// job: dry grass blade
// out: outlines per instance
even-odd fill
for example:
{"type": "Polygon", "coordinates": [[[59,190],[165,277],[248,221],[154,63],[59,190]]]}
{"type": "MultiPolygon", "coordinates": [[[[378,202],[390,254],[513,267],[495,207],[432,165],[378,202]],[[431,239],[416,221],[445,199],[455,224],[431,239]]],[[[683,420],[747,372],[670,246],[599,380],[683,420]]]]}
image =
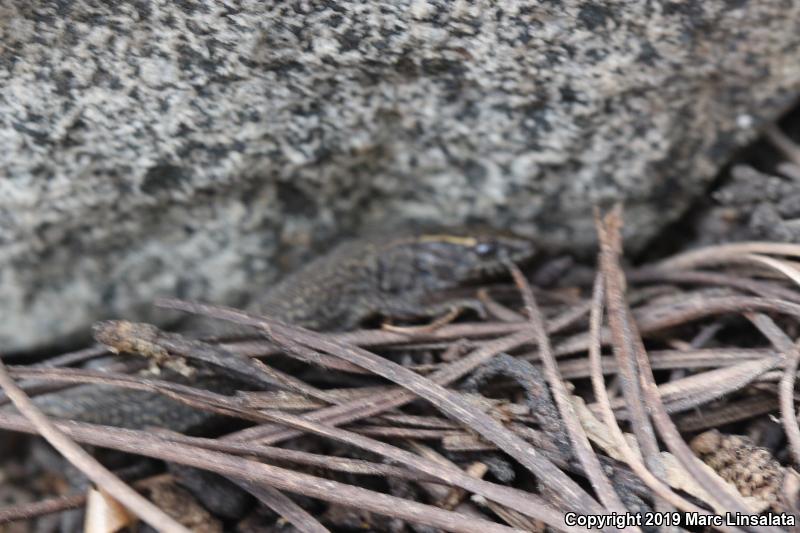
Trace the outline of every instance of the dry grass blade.
{"type": "MultiPolygon", "coordinates": [[[[305,416],[308,420],[321,422],[334,426],[361,419],[399,407],[415,399],[416,395],[397,386],[393,391],[388,391],[384,394],[372,394],[362,399],[357,399],[347,403],[318,410],[305,416]]],[[[465,357],[448,364],[429,376],[429,379],[441,385],[445,385],[459,378],[504,351],[512,349],[532,340],[530,331],[518,331],[512,335],[487,342],[465,357]]],[[[249,428],[230,435],[224,438],[231,440],[256,440],[264,444],[274,444],[301,435],[301,432],[272,425],[249,428]]]]}
{"type": "Polygon", "coordinates": [[[269,338],[289,351],[301,350],[305,346],[339,357],[400,385],[408,389],[497,445],[531,471],[569,506],[587,513],[599,513],[603,510],[587,493],[553,464],[523,440],[512,433],[486,414],[477,410],[451,391],[396,364],[378,357],[367,351],[300,328],[289,326],[274,320],[254,316],[234,309],[169,300],[160,302],[162,306],[262,328],[269,338]]]}
{"type": "MultiPolygon", "coordinates": [[[[603,288],[609,310],[610,336],[613,340],[613,349],[619,371],[619,382],[622,388],[624,402],[632,424],[632,429],[647,468],[657,476],[663,478],[665,471],[659,453],[659,449],[654,430],[645,410],[645,404],[641,400],[641,385],[638,378],[639,371],[635,360],[630,354],[630,347],[626,342],[626,335],[623,331],[624,324],[615,323],[617,316],[611,313],[610,309],[622,307],[622,295],[618,293],[608,293],[608,281],[604,279],[603,288]],[[613,298],[616,300],[613,305],[609,300],[613,298]]],[[[601,251],[601,264],[603,255],[601,251]]],[[[601,247],[603,242],[601,237],[601,247]]]]}
{"type": "Polygon", "coordinates": [[[676,255],[655,264],[654,268],[665,271],[678,270],[688,270],[703,266],[724,264],[732,261],[737,262],[744,256],[748,254],[761,254],[800,257],[800,245],[785,243],[763,242],[754,241],[710,246],[676,255]]]}
{"type": "Polygon", "coordinates": [[[800,435],[794,403],[794,390],[796,374],[800,360],[800,350],[797,343],[792,341],[790,337],[778,327],[770,317],[762,314],[747,314],[749,318],[770,341],[781,354],[780,359],[785,366],[778,388],[779,394],[779,402],[782,422],[790,447],[793,459],[796,465],[800,464],[800,435]]]}
{"type": "MultiPolygon", "coordinates": [[[[460,506],[463,510],[464,504],[461,500],[467,495],[463,490],[450,488],[429,484],[422,484],[431,496],[443,507],[447,509],[455,509],[460,506]]],[[[486,500],[487,505],[507,523],[513,527],[530,530],[527,526],[532,520],[525,516],[490,500],[486,500]]],[[[438,453],[431,448],[412,441],[407,441],[408,446],[422,456],[449,468],[460,468],[459,466],[438,453]]],[[[479,478],[486,472],[486,465],[481,463],[475,463],[465,470],[468,475],[479,478]]]]}
{"type": "MultiPolygon", "coordinates": [[[[709,474],[684,441],[669,417],[661,400],[638,329],[624,299],[625,281],[619,262],[619,255],[621,251],[621,238],[620,234],[621,220],[620,210],[617,208],[607,215],[603,221],[598,221],[598,231],[601,244],[601,267],[607,291],[606,298],[611,329],[617,343],[624,347],[624,357],[636,362],[638,369],[638,376],[642,391],[647,402],[651,416],[667,446],[687,470],[709,494],[713,494],[719,503],[733,511],[748,514],[748,508],[739,495],[731,491],[725,483],[709,474]]],[[[763,531],[776,531],[775,527],[757,528],[763,531]]]]}
{"type": "Polygon", "coordinates": [[[432,463],[391,445],[331,426],[327,426],[310,420],[278,411],[261,411],[250,416],[287,425],[293,428],[327,437],[381,455],[406,465],[416,470],[452,485],[458,486],[499,502],[524,514],[534,513],[533,517],[551,523],[560,523],[557,513],[532,494],[479,480],[466,475],[458,469],[444,469],[432,463]],[[530,509],[533,503],[537,504],[535,512],[530,509]]]}
{"type": "MultiPolygon", "coordinates": [[[[795,465],[800,465],[800,427],[798,427],[797,415],[794,404],[794,395],[796,374],[800,360],[800,348],[797,343],[793,343],[782,331],[776,331],[774,335],[770,338],[777,348],[785,352],[786,364],[779,386],[779,393],[781,416],[784,428],[795,465]],[[773,337],[778,337],[779,341],[774,341],[773,337]]],[[[746,257],[751,260],[768,266],[785,275],[797,285],[800,285],[800,273],[795,264],[757,255],[751,254],[746,257]]],[[[775,331],[779,328],[770,319],[764,316],[761,320],[768,320],[775,331]]]]}
{"type": "Polygon", "coordinates": [[[51,498],[35,502],[15,505],[0,509],[0,525],[18,521],[25,520],[70,509],[78,508],[86,504],[87,497],[86,494],[73,494],[71,495],[51,498]]]}
{"type": "MultiPolygon", "coordinates": [[[[72,438],[85,443],[137,454],[208,470],[232,478],[325,500],[347,506],[356,506],[369,511],[455,532],[472,533],[509,533],[517,530],[474,517],[466,518],[458,514],[428,505],[391,496],[366,489],[250,460],[170,441],[147,432],[121,429],[82,423],[54,423],[58,429],[72,438]]],[[[24,416],[0,413],[0,428],[28,433],[37,434],[37,430],[24,416]]],[[[586,533],[586,529],[561,527],[562,530],[586,533]]]]}
{"type": "Polygon", "coordinates": [[[747,292],[764,297],[782,299],[796,303],[800,302],[800,294],[783,286],[734,275],[716,272],[687,270],[669,271],[653,267],[646,267],[629,274],[629,280],[642,283],[655,282],[668,282],[685,285],[717,286],[734,288],[743,292],[747,292]]]}
{"type": "MultiPolygon", "coordinates": [[[[730,314],[740,315],[745,312],[774,312],[800,318],[800,305],[791,302],[767,298],[743,296],[728,296],[710,297],[706,295],[691,295],[684,297],[678,302],[663,305],[657,304],[637,309],[633,316],[641,333],[652,333],[683,325],[690,322],[717,315],[730,314]]],[[[555,356],[561,356],[581,352],[588,349],[589,341],[588,333],[579,333],[565,340],[555,348],[555,356]]],[[[605,345],[611,344],[611,335],[609,330],[604,328],[601,332],[601,342],[605,345]]]]}
{"type": "MultiPolygon", "coordinates": [[[[226,397],[206,391],[201,391],[177,384],[169,384],[163,388],[153,388],[160,392],[166,392],[170,397],[227,414],[262,421],[266,420],[288,425],[304,432],[310,432],[330,438],[379,454],[408,465],[420,472],[431,475],[448,483],[457,485],[488,498],[493,499],[525,514],[531,512],[531,503],[537,503],[535,517],[551,523],[560,523],[559,514],[555,511],[550,509],[534,495],[469,477],[458,470],[447,471],[400,449],[366,437],[330,426],[326,426],[303,418],[278,411],[255,411],[249,412],[239,409],[226,397]],[[186,392],[194,395],[193,401],[187,401],[186,392]],[[184,394],[174,394],[178,389],[184,394]]],[[[118,382],[128,385],[140,386],[142,379],[125,376],[118,382]]],[[[113,382],[106,376],[102,376],[103,383],[113,382]]],[[[173,439],[168,433],[164,438],[173,439]]],[[[41,368],[36,372],[45,372],[41,368]]],[[[70,369],[58,369],[62,372],[70,369]]]]}
{"type": "Polygon", "coordinates": [[[264,413],[271,420],[337,440],[381,455],[406,465],[418,471],[435,477],[451,485],[460,487],[507,506],[512,509],[555,526],[561,526],[563,521],[562,516],[538,497],[520,490],[491,483],[470,477],[457,468],[447,468],[388,444],[331,426],[325,426],[299,417],[275,411],[264,413]]]}
{"type": "MultiPolygon", "coordinates": [[[[157,393],[196,409],[227,416],[257,421],[264,420],[255,411],[247,409],[235,398],[212,392],[208,390],[160,379],[154,379],[138,375],[119,374],[101,371],[66,368],[57,368],[49,369],[43,368],[9,367],[11,374],[17,377],[30,377],[45,378],[56,382],[107,385],[112,385],[127,389],[157,393]]],[[[52,398],[53,403],[58,404],[60,398],[52,398]]]]}
{"type": "Polygon", "coordinates": [[[757,394],[743,399],[729,402],[724,405],[714,407],[682,416],[677,423],[679,429],[683,432],[694,432],[731,424],[755,417],[759,417],[778,410],[779,406],[777,398],[770,394],[757,394]]]}
{"type": "Polygon", "coordinates": [[[782,421],[789,443],[795,465],[800,465],[800,428],[798,428],[797,414],[794,405],[794,400],[795,380],[800,360],[800,348],[795,343],[788,355],[788,361],[781,380],[779,388],[779,395],[782,421]]]}
{"type": "MultiPolygon", "coordinates": [[[[774,358],[777,353],[773,350],[758,348],[741,349],[727,348],[709,348],[706,349],[656,350],[649,352],[652,368],[662,370],[668,369],[691,370],[732,366],[744,362],[774,358]]],[[[559,360],[559,369],[564,379],[588,378],[590,374],[590,367],[588,359],[580,359],[559,360]]],[[[602,356],[601,361],[603,374],[614,375],[618,370],[613,356],[602,356]]],[[[538,355],[525,354],[524,359],[534,360],[538,359],[538,355]]]]}
{"type": "MultiPolygon", "coordinates": [[[[6,372],[28,391],[58,392],[33,399],[36,406],[53,419],[56,428],[76,442],[128,453],[118,475],[127,481],[159,473],[161,486],[192,488],[195,507],[218,532],[224,523],[241,529],[290,523],[294,529],[316,533],[353,528],[492,532],[553,530],[588,533],[565,524],[565,512],[598,515],[676,511],[696,514],[761,513],[775,501],[777,473],[759,486],[758,467],[768,463],[772,473],[787,471],[777,460],[800,462],[800,427],[796,418],[796,375],[800,368],[800,261],[800,246],[751,243],[705,248],[624,272],[618,210],[597,221],[600,244],[597,270],[568,261],[548,275],[507,264],[513,282],[484,283],[430,296],[432,302],[466,303],[477,291],[490,317],[472,312],[419,326],[427,306],[382,316],[393,328],[319,333],[225,307],[166,300],[161,305],[245,325],[249,334],[194,339],[145,324],[122,321],[99,322],[94,335],[107,346],[56,356],[38,365],[23,357],[6,372]],[[752,438],[751,452],[723,456],[687,446],[691,431],[716,428],[729,444],[745,433],[752,438]],[[146,357],[106,357],[93,368],[72,368],[103,352],[137,353],[146,357]],[[230,494],[256,504],[227,514],[230,494]],[[749,485],[732,476],[727,466],[752,475],[749,485]],[[161,461],[170,462],[173,474],[164,474],[161,461]],[[238,488],[198,469],[224,476],[238,488]],[[148,429],[134,432],[101,424],[148,429]]],[[[0,508],[0,521],[82,505],[83,496],[0,508]]],[[[2,472],[12,485],[0,487],[0,497],[16,502],[29,501],[16,485],[28,486],[22,466],[5,461],[2,472]]],[[[0,389],[0,428],[37,434],[35,427],[5,402],[0,389]]],[[[144,493],[176,516],[181,513],[154,484],[144,493]]],[[[770,510],[793,512],[795,495],[789,491],[770,510]]],[[[725,533],[756,533],[757,528],[719,526],[725,533]]],[[[36,527],[57,517],[40,517],[31,522],[36,527]]],[[[679,533],[680,527],[661,527],[660,532],[679,533]]]]}
{"type": "MultiPolygon", "coordinates": [[[[541,313],[527,280],[515,265],[509,263],[508,266],[517,285],[523,296],[531,327],[536,333],[539,339],[540,358],[544,368],[544,372],[570,439],[573,451],[582,465],[601,502],[605,505],[608,511],[624,514],[627,510],[619,498],[603,469],[597,456],[594,452],[575,412],[569,394],[561,376],[555,359],[552,354],[549,337],[545,331],[541,313]]],[[[640,531],[640,527],[632,526],[631,531],[640,531]]]]}
{"type": "Polygon", "coordinates": [[[322,524],[288,497],[279,491],[271,487],[264,487],[242,481],[236,481],[237,484],[255,496],[258,500],[281,516],[303,533],[331,533],[322,524]]]}
{"type": "MultiPolygon", "coordinates": [[[[698,373],[682,378],[673,380],[658,386],[658,392],[668,413],[684,411],[702,405],[719,398],[729,393],[740,390],[774,368],[780,367],[784,360],[779,357],[770,357],[746,362],[735,365],[698,373]]],[[[621,401],[612,402],[613,408],[622,408],[625,404],[621,401]]],[[[623,413],[623,417],[627,417],[627,413],[623,413]]]]}
{"type": "MultiPolygon", "coordinates": [[[[602,326],[604,293],[604,287],[603,276],[598,273],[594,284],[590,322],[590,335],[593,340],[590,345],[589,356],[591,371],[591,380],[595,396],[605,423],[605,427],[612,437],[614,446],[620,453],[631,468],[647,485],[659,497],[685,512],[690,512],[705,515],[712,514],[707,511],[695,505],[676,493],[649,470],[642,461],[641,455],[630,447],[626,438],[619,426],[613,411],[601,370],[600,353],[600,331],[602,326]]],[[[739,529],[725,526],[722,530],[731,533],[742,533],[739,529]]]]}
{"type": "Polygon", "coordinates": [[[362,475],[370,475],[390,477],[407,480],[439,483],[443,482],[441,478],[423,473],[418,471],[380,463],[376,463],[364,460],[318,454],[296,450],[268,446],[257,444],[189,436],[178,433],[162,431],[156,431],[171,441],[197,446],[206,449],[230,454],[291,462],[330,470],[362,475]]]}
{"type": "Polygon", "coordinates": [[[0,385],[17,408],[31,423],[41,435],[71,463],[90,479],[134,513],[158,531],[170,533],[190,533],[187,529],[114,475],[61,431],[37,408],[31,400],[14,382],[8,373],[4,364],[0,358],[0,385]]]}
{"type": "Polygon", "coordinates": [[[326,393],[276,369],[270,367],[258,360],[239,355],[222,347],[197,340],[188,339],[179,334],[166,332],[150,324],[116,320],[99,322],[93,327],[95,338],[117,352],[137,353],[150,358],[154,353],[165,359],[171,354],[202,362],[228,372],[234,377],[262,383],[266,385],[297,392],[310,397],[330,402],[331,400],[326,393]]]}

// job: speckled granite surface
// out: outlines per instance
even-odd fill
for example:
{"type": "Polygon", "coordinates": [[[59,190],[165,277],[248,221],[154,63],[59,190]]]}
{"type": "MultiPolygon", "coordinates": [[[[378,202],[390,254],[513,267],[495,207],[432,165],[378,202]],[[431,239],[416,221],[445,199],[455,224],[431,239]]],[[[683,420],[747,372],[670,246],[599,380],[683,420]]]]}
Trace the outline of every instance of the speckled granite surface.
{"type": "Polygon", "coordinates": [[[591,247],[591,208],[593,200],[625,199],[632,247],[641,245],[701,191],[733,148],[752,136],[754,127],[786,107],[800,85],[800,5],[783,0],[474,2],[417,0],[389,2],[135,1],[115,2],[11,0],[0,4],[0,344],[0,350],[20,349],[74,335],[98,317],[153,318],[144,304],[157,294],[238,303],[304,256],[342,235],[401,220],[441,222],[488,221],[561,245],[591,247]]]}

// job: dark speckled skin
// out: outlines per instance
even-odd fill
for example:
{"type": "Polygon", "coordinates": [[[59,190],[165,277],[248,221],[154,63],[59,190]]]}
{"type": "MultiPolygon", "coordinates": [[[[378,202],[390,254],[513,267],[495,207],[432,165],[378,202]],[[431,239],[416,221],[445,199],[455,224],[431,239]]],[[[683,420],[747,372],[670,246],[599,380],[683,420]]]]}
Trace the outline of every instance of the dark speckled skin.
{"type": "MultiPolygon", "coordinates": [[[[147,391],[124,389],[119,387],[102,385],[82,385],[59,392],[37,396],[34,401],[42,411],[51,416],[91,423],[116,426],[132,429],[155,427],[171,428],[183,432],[202,425],[209,420],[209,413],[191,407],[158,394],[147,391]]],[[[235,389],[233,382],[203,377],[197,386],[212,389],[220,393],[233,393],[235,389]]]]}
{"type": "Polygon", "coordinates": [[[397,316],[428,314],[425,300],[431,293],[452,288],[503,271],[503,257],[516,262],[532,257],[534,249],[531,243],[518,237],[487,230],[473,231],[409,234],[392,238],[371,238],[344,242],[328,254],[318,258],[288,277],[250,305],[250,309],[300,325],[319,330],[345,330],[355,328],[368,317],[379,314],[397,316]]]}
{"type": "MultiPolygon", "coordinates": [[[[435,291],[449,289],[502,271],[504,258],[518,263],[534,254],[532,243],[520,238],[491,231],[457,232],[408,234],[394,238],[374,238],[348,241],[287,277],[249,307],[254,310],[303,326],[319,330],[347,330],[376,314],[402,316],[435,313],[441,309],[425,305],[425,297],[435,291]]],[[[209,415],[154,393],[91,385],[84,385],[60,392],[39,396],[35,401],[46,413],[58,417],[131,428],[162,426],[177,431],[186,431],[208,420],[209,415]]],[[[193,383],[224,393],[231,393],[234,385],[216,380],[193,383]]]]}

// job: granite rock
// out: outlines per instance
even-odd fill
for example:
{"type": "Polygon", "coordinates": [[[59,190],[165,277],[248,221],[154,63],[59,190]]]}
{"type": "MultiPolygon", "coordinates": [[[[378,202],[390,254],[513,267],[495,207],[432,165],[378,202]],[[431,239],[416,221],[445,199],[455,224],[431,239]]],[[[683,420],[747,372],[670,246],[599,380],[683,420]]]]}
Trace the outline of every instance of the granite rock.
{"type": "Polygon", "coordinates": [[[409,222],[448,224],[481,221],[512,228],[553,246],[590,250],[593,244],[591,205],[619,198],[626,203],[629,245],[637,249],[686,208],[731,153],[788,105],[800,86],[800,5],[785,0],[481,1],[412,0],[380,1],[166,1],[10,0],[0,5],[0,298],[0,350],[20,350],[73,338],[97,318],[122,317],[157,321],[148,304],[158,294],[239,304],[282,272],[346,234],[409,222]]]}

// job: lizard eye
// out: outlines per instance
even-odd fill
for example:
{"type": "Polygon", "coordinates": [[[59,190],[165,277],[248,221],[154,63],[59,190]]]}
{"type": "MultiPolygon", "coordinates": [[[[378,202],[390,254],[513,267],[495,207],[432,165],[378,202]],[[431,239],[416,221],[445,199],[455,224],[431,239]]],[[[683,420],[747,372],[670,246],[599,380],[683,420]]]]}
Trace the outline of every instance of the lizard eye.
{"type": "Polygon", "coordinates": [[[493,243],[485,242],[480,242],[475,247],[475,251],[478,255],[482,256],[486,256],[495,254],[497,250],[497,246],[493,243]]]}

